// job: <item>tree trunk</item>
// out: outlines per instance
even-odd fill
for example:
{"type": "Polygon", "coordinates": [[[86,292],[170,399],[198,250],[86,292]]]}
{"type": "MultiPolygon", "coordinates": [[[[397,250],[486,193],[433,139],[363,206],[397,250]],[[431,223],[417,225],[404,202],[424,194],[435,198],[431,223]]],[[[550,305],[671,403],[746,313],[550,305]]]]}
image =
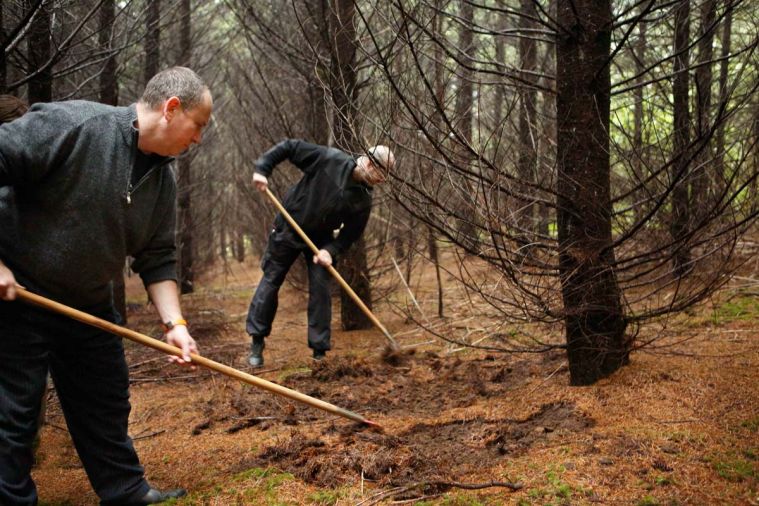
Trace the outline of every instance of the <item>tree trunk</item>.
{"type": "MultiPolygon", "coordinates": [[[[356,87],[357,77],[355,64],[356,56],[356,35],[354,23],[355,7],[353,0],[330,0],[329,24],[331,61],[330,76],[330,89],[334,106],[333,125],[333,135],[338,146],[354,150],[358,147],[352,128],[356,115],[355,103],[357,91],[356,87]]],[[[345,280],[366,305],[371,309],[371,287],[367,272],[367,263],[365,241],[361,238],[339,259],[340,271],[345,280]]],[[[345,292],[341,290],[341,322],[343,330],[370,329],[372,324],[368,318],[345,292]]]]}
{"type": "MultiPolygon", "coordinates": [[[[519,129],[518,133],[519,145],[519,152],[517,162],[517,174],[521,182],[534,183],[536,179],[537,157],[537,136],[533,130],[536,120],[536,90],[527,83],[531,83],[537,67],[537,47],[530,29],[534,28],[534,22],[530,19],[538,17],[534,0],[521,0],[521,10],[523,15],[519,19],[519,27],[522,31],[519,41],[519,48],[523,81],[521,85],[520,94],[519,129]]],[[[519,229],[520,247],[532,243],[535,230],[535,202],[523,201],[518,203],[517,220],[519,229]]],[[[519,192],[529,199],[533,191],[531,187],[524,185],[519,192]]]]}
{"type": "MultiPolygon", "coordinates": [[[[100,100],[102,103],[116,106],[118,103],[118,95],[119,91],[117,77],[116,73],[117,69],[116,55],[110,55],[106,61],[101,72],[99,81],[100,93],[100,100]]],[[[105,0],[101,7],[99,33],[98,37],[99,41],[99,46],[102,51],[112,51],[113,47],[112,43],[113,27],[115,16],[115,0],[105,0]]]]}
{"type": "MultiPolygon", "coordinates": [[[[51,56],[51,21],[49,4],[43,4],[33,18],[29,29],[28,46],[29,71],[34,72],[46,65],[51,56]]],[[[39,102],[52,102],[52,67],[50,65],[28,82],[28,101],[30,105],[39,102]]],[[[33,8],[33,2],[25,0],[25,10],[33,8]]]]}
{"type": "Polygon", "coordinates": [[[629,349],[624,334],[626,323],[620,300],[620,292],[613,269],[614,253],[611,247],[611,218],[609,141],[610,75],[608,63],[611,35],[611,8],[609,0],[558,0],[558,18],[567,31],[560,32],[557,41],[558,196],[559,265],[565,316],[567,349],[571,385],[589,385],[610,374],[628,362],[629,349]]]}
{"type": "MultiPolygon", "coordinates": [[[[549,162],[556,156],[552,146],[557,146],[556,115],[556,98],[555,93],[542,93],[543,103],[543,117],[548,119],[543,124],[543,137],[546,141],[540,144],[542,158],[546,158],[545,162],[538,164],[537,171],[537,179],[544,186],[552,190],[554,186],[551,182],[555,180],[554,163],[549,162]]],[[[538,231],[542,236],[549,236],[551,232],[550,224],[555,221],[554,211],[549,205],[541,203],[538,207],[539,220],[538,231]]],[[[550,75],[556,75],[556,50],[554,45],[548,49],[546,60],[546,68],[544,72],[550,75]]],[[[556,0],[549,0],[549,11],[553,19],[556,19],[557,5],[556,0]]],[[[544,87],[555,90],[555,83],[552,79],[543,78],[544,87]]]]}
{"type": "MultiPolygon", "coordinates": [[[[441,319],[444,315],[444,306],[443,289],[437,233],[434,227],[427,225],[428,237],[428,249],[430,260],[434,266],[436,274],[438,302],[437,313],[441,319]]],[[[442,48],[436,44],[434,48],[434,83],[435,103],[444,104],[446,86],[444,78],[445,67],[442,48]]],[[[435,4],[434,25],[436,33],[442,33],[442,20],[438,12],[442,12],[441,0],[436,0],[435,4]]],[[[442,131],[442,115],[433,110],[430,115],[437,124],[435,130],[442,131]]],[[[427,169],[426,176],[427,180],[433,177],[432,168],[428,162],[423,165],[427,169]]],[[[436,155],[433,145],[428,144],[428,156],[433,160],[436,155]]],[[[501,114],[501,105],[497,105],[496,114],[500,122],[501,114]]],[[[499,104],[498,99],[495,104],[499,104]]]]}
{"type": "MultiPolygon", "coordinates": [[[[732,0],[727,0],[725,8],[726,12],[723,21],[721,44],[721,54],[722,60],[720,64],[719,89],[719,110],[726,109],[729,96],[728,87],[729,56],[731,48],[731,40],[732,20],[734,8],[732,5],[732,0]]],[[[715,177],[717,181],[725,181],[724,169],[725,147],[725,122],[721,121],[716,131],[714,145],[715,143],[716,160],[715,177]]]]}
{"type": "MultiPolygon", "coordinates": [[[[467,171],[472,162],[472,156],[467,146],[472,144],[473,100],[473,70],[459,65],[459,89],[457,93],[453,120],[462,139],[457,140],[457,152],[456,163],[461,165],[463,171],[467,171]]],[[[456,189],[457,198],[456,209],[459,216],[457,230],[460,242],[469,253],[477,254],[481,250],[477,232],[475,194],[471,189],[469,181],[461,177],[461,188],[456,189]]],[[[469,2],[462,2],[459,7],[459,16],[461,20],[458,37],[458,47],[464,58],[470,63],[475,59],[475,45],[473,33],[474,17],[474,6],[469,2]]]]}
{"type": "MultiPolygon", "coordinates": [[[[634,192],[632,205],[634,210],[636,223],[642,220],[646,214],[647,206],[642,203],[646,195],[643,183],[645,179],[644,170],[644,154],[647,149],[643,138],[644,108],[643,83],[645,79],[645,61],[647,26],[645,20],[641,19],[638,24],[638,39],[635,49],[635,71],[638,76],[634,93],[635,100],[634,111],[634,120],[633,143],[631,152],[634,177],[633,186],[638,186],[639,190],[634,192]]],[[[640,9],[646,9],[645,4],[640,9]]]]}
{"type": "Polygon", "coordinates": [[[699,152],[696,158],[696,170],[693,175],[690,202],[701,204],[692,206],[692,227],[698,227],[698,221],[703,218],[703,214],[710,208],[711,196],[711,191],[713,176],[712,171],[713,163],[710,147],[710,133],[712,94],[711,90],[713,78],[712,65],[711,61],[713,57],[714,25],[716,17],[716,0],[705,0],[701,5],[701,16],[699,50],[699,65],[696,70],[695,76],[696,86],[696,109],[697,113],[696,136],[699,152]]]}
{"type": "MultiPolygon", "coordinates": [[[[105,62],[99,78],[99,93],[101,103],[114,106],[118,105],[118,85],[116,73],[117,64],[115,55],[109,57],[105,62]]],[[[100,50],[104,52],[112,51],[112,36],[115,17],[115,0],[105,0],[101,6],[100,11],[98,42],[100,50]]],[[[121,325],[126,324],[128,320],[125,289],[124,269],[112,282],[114,308],[122,318],[121,325]]]]}
{"type": "MultiPolygon", "coordinates": [[[[181,294],[193,293],[194,289],[194,260],[193,237],[194,226],[191,205],[192,182],[191,159],[187,154],[179,158],[177,184],[180,259],[179,270],[179,277],[181,294]]],[[[180,11],[180,56],[178,64],[184,66],[190,65],[192,51],[191,36],[191,0],[181,0],[179,7],[180,11]]]]}
{"type": "Polygon", "coordinates": [[[690,132],[689,85],[688,71],[689,67],[689,0],[681,0],[675,12],[674,63],[673,96],[674,148],[671,178],[670,184],[674,185],[672,193],[672,215],[670,227],[673,245],[673,274],[678,277],[686,275],[690,270],[690,250],[686,243],[689,223],[689,203],[688,178],[690,132]]]}
{"type": "Polygon", "coordinates": [[[145,50],[145,73],[144,80],[146,84],[160,69],[160,0],[152,0],[147,3],[145,50]]]}
{"type": "Polygon", "coordinates": [[[6,93],[7,89],[7,64],[4,49],[7,35],[5,30],[4,13],[5,5],[0,1],[0,44],[3,44],[0,47],[0,94],[6,93]]]}

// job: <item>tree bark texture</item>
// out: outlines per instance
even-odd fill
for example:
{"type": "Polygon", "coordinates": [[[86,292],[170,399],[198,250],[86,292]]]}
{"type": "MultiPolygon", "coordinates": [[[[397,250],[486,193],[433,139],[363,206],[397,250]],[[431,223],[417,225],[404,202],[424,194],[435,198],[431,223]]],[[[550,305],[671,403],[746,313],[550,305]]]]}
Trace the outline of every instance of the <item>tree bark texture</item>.
{"type": "Polygon", "coordinates": [[[4,48],[5,48],[7,34],[6,34],[4,18],[4,12],[5,6],[1,1],[0,3],[0,44],[3,44],[0,47],[0,93],[6,93],[7,83],[7,65],[4,48]]]}
{"type": "Polygon", "coordinates": [[[710,132],[712,117],[712,91],[713,73],[712,68],[714,33],[714,27],[716,16],[716,0],[705,0],[701,5],[700,39],[698,44],[699,52],[698,56],[699,64],[695,72],[696,90],[696,110],[697,114],[696,131],[699,152],[696,158],[696,169],[692,177],[691,202],[701,204],[692,207],[692,228],[698,228],[698,222],[711,207],[714,176],[713,171],[714,165],[711,150],[711,136],[710,132]]]}
{"type": "Polygon", "coordinates": [[[610,374],[628,362],[629,349],[624,334],[626,323],[620,299],[621,295],[613,268],[614,254],[611,248],[611,222],[609,140],[610,77],[608,61],[611,35],[611,8],[609,0],[560,0],[558,4],[559,21],[566,31],[561,30],[557,42],[558,186],[559,263],[565,318],[567,349],[571,385],[589,385],[610,374]]]}
{"type": "MultiPolygon", "coordinates": [[[[345,149],[355,150],[358,146],[352,129],[356,116],[357,79],[356,62],[356,34],[354,22],[355,6],[352,0],[330,0],[329,26],[331,63],[330,70],[330,88],[334,108],[333,121],[333,134],[337,145],[345,149]]],[[[367,306],[371,309],[371,287],[368,276],[365,242],[362,237],[339,259],[340,271],[344,279],[367,306]]],[[[373,325],[368,318],[345,292],[341,290],[341,325],[344,330],[369,329],[373,325]]]]}
{"type": "MultiPolygon", "coordinates": [[[[194,289],[194,251],[193,238],[194,230],[193,215],[191,206],[192,182],[191,158],[186,154],[178,159],[178,175],[177,182],[179,237],[180,258],[179,271],[180,290],[182,294],[192,293],[194,289]]],[[[189,66],[192,54],[191,31],[191,0],[181,0],[179,7],[180,11],[180,57],[178,65],[189,66]]]]}
{"type": "MultiPolygon", "coordinates": [[[[536,123],[537,102],[536,89],[526,84],[532,82],[534,73],[537,69],[537,45],[528,30],[535,28],[533,19],[539,17],[533,0],[521,0],[521,8],[523,16],[519,18],[519,26],[523,31],[519,40],[519,49],[523,81],[520,90],[519,132],[519,151],[517,163],[517,174],[520,180],[526,183],[534,183],[536,179],[537,159],[537,136],[533,130],[536,123]]],[[[535,203],[530,201],[517,203],[519,210],[517,216],[521,246],[530,245],[535,228],[535,203]]],[[[524,186],[520,191],[527,199],[532,191],[529,186],[524,186]]]]}
{"type": "Polygon", "coordinates": [[[146,84],[155,74],[159,73],[160,65],[160,0],[150,0],[147,5],[145,48],[145,74],[144,79],[146,84]]]}
{"type": "MultiPolygon", "coordinates": [[[[29,31],[28,46],[29,73],[34,72],[46,65],[51,56],[51,25],[50,8],[49,4],[44,4],[33,17],[29,31]]],[[[30,105],[39,102],[52,102],[52,66],[48,66],[28,82],[28,101],[30,105]]],[[[33,2],[25,0],[25,10],[33,8],[33,2]]]]}
{"type": "MultiPolygon", "coordinates": [[[[472,163],[472,155],[468,147],[472,145],[473,103],[473,78],[474,72],[469,68],[462,66],[457,70],[459,87],[456,96],[453,121],[458,131],[456,164],[460,164],[465,172],[472,163]]],[[[467,251],[473,254],[479,253],[480,243],[477,236],[475,193],[470,187],[470,182],[463,178],[459,183],[461,187],[455,190],[457,202],[455,204],[458,216],[457,232],[462,243],[467,251]]],[[[458,39],[459,49],[469,63],[475,59],[475,44],[473,31],[474,19],[474,6],[468,2],[461,2],[459,12],[462,22],[459,28],[458,39]]]]}
{"type": "Polygon", "coordinates": [[[671,183],[674,187],[672,193],[672,214],[670,228],[673,246],[673,272],[675,276],[682,277],[690,271],[690,252],[687,242],[689,219],[689,161],[690,125],[689,90],[689,52],[688,48],[690,23],[689,18],[690,13],[689,0],[681,0],[676,8],[675,21],[674,52],[673,105],[674,137],[673,148],[674,163],[672,164],[671,183]]]}
{"type": "MultiPolygon", "coordinates": [[[[727,0],[725,8],[726,10],[723,21],[721,40],[721,55],[719,83],[719,102],[718,106],[721,110],[726,108],[729,97],[728,85],[729,57],[732,42],[731,38],[733,13],[734,9],[732,4],[732,0],[727,0]]],[[[720,122],[715,135],[715,146],[716,160],[715,177],[719,181],[723,181],[725,177],[724,171],[725,147],[725,126],[724,122],[720,122]]]]}
{"type": "MultiPolygon", "coordinates": [[[[106,60],[99,78],[100,102],[111,105],[118,105],[118,95],[119,91],[117,77],[116,73],[117,69],[116,55],[112,55],[106,60]]],[[[112,38],[113,26],[115,19],[115,0],[105,0],[101,7],[98,39],[99,41],[99,46],[104,52],[113,50],[112,38]]]]}

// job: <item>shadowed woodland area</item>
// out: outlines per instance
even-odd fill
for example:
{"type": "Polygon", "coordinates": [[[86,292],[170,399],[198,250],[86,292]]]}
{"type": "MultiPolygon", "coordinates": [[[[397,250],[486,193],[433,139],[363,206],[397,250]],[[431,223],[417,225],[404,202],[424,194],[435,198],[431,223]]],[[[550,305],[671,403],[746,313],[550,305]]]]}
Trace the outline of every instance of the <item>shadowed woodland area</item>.
{"type": "MultiPolygon", "coordinates": [[[[335,349],[324,364],[306,360],[304,267],[293,270],[284,289],[262,377],[377,420],[386,430],[378,433],[206,372],[171,369],[156,352],[127,344],[133,399],[132,435],[152,481],[191,489],[179,504],[477,504],[758,504],[758,279],[759,73],[757,5],[751,0],[215,0],[11,0],[0,2],[0,91],[34,102],[80,99],[123,105],[136,101],[148,78],[169,65],[189,65],[207,81],[215,100],[214,114],[201,145],[176,160],[184,312],[203,355],[235,367],[246,368],[245,310],[260,276],[258,265],[275,210],[250,183],[255,157],[286,136],[360,153],[372,144],[388,144],[397,155],[397,169],[376,193],[368,231],[338,263],[338,270],[404,347],[400,355],[382,357],[383,337],[347,296],[336,288],[335,349]]],[[[53,391],[35,475],[43,504],[96,504],[73,450],[53,391]]],[[[154,336],[161,331],[127,265],[121,302],[129,327],[154,336]]],[[[301,174],[285,164],[271,178],[271,191],[280,196],[301,174]]]]}

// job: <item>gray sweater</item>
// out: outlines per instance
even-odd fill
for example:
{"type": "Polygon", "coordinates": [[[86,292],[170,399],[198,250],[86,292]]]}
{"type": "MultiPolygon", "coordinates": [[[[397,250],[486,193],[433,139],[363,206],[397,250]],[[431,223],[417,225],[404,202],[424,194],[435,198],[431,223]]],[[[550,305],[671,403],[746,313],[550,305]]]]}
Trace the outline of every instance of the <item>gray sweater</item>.
{"type": "Polygon", "coordinates": [[[33,291],[79,308],[103,308],[111,303],[111,280],[120,275],[127,255],[134,257],[132,269],[139,273],[145,285],[168,279],[176,280],[175,215],[175,181],[169,167],[170,158],[164,158],[133,186],[131,180],[139,133],[133,126],[137,118],[136,107],[113,107],[85,101],[71,101],[58,103],[36,104],[20,119],[0,126],[0,186],[8,185],[14,187],[16,212],[0,214],[0,258],[13,272],[18,282],[33,291]]]}

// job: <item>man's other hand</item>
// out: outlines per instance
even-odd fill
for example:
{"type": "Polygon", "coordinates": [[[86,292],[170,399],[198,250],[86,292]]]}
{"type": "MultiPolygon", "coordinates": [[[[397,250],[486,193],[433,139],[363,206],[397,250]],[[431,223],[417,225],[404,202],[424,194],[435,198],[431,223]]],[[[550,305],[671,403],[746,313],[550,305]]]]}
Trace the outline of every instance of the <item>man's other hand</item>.
{"type": "Polygon", "coordinates": [[[168,344],[181,348],[183,357],[171,356],[170,355],[169,360],[180,365],[189,365],[193,368],[191,361],[190,353],[198,354],[198,352],[196,343],[189,333],[185,325],[176,325],[166,333],[166,340],[168,344]]]}
{"type": "Polygon", "coordinates": [[[264,192],[268,187],[268,179],[263,175],[256,172],[253,176],[253,184],[259,191],[264,192]]]}
{"type": "Polygon", "coordinates": [[[12,272],[0,260],[0,300],[4,300],[8,301],[16,299],[16,281],[12,272]]]}
{"type": "Polygon", "coordinates": [[[313,259],[313,263],[327,267],[332,265],[332,258],[330,253],[324,249],[320,249],[317,255],[314,255],[313,259]]]}

